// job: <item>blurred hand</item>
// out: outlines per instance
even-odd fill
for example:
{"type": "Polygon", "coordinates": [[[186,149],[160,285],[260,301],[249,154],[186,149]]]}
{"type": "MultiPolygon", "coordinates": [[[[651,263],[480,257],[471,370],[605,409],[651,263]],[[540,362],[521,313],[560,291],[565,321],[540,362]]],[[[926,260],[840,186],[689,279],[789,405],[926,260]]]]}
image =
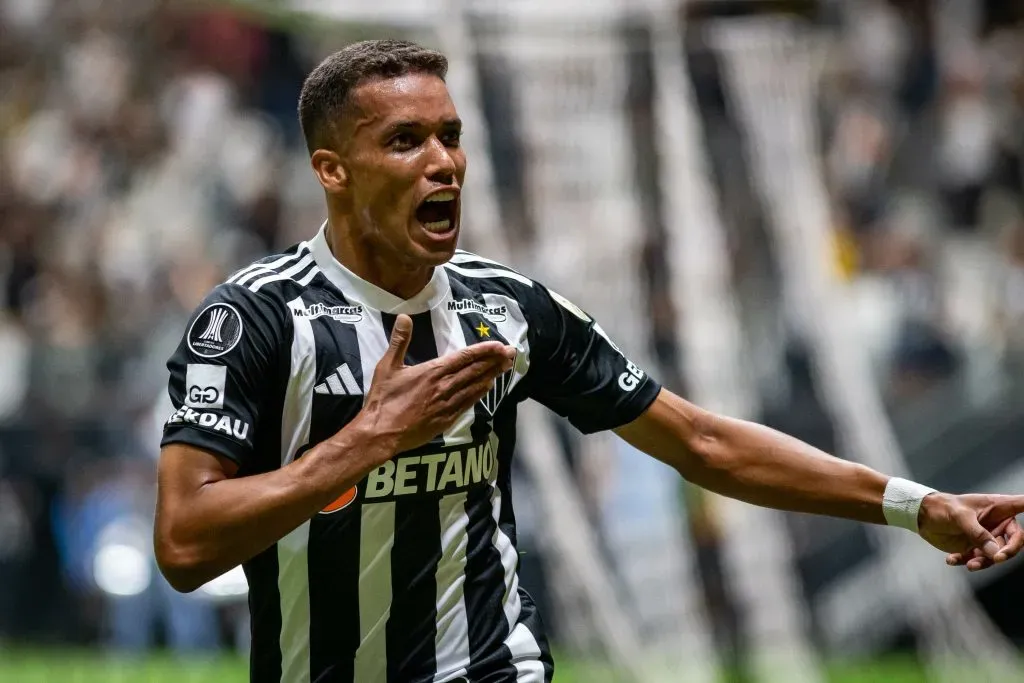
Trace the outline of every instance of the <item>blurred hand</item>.
{"type": "Polygon", "coordinates": [[[359,419],[377,434],[394,439],[394,453],[406,451],[424,444],[451,426],[459,416],[484,396],[491,387],[495,378],[512,368],[516,350],[499,342],[477,343],[442,357],[412,366],[405,365],[404,361],[414,326],[407,315],[398,315],[393,329],[390,346],[375,368],[372,383],[359,419]]]}
{"type": "Polygon", "coordinates": [[[947,564],[954,566],[966,566],[969,571],[977,571],[1012,558],[1024,547],[1024,532],[1015,517],[1024,511],[1024,496],[976,494],[958,495],[932,493],[923,500],[919,515],[919,534],[933,546],[948,553],[947,564]]]}

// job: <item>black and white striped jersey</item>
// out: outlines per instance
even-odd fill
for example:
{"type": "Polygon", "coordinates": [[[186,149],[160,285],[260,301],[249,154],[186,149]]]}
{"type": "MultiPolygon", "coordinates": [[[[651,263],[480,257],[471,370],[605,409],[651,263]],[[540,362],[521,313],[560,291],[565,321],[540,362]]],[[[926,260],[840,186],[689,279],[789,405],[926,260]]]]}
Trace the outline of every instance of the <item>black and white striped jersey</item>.
{"type": "Polygon", "coordinates": [[[170,362],[169,392],[176,409],[166,426],[162,444],[185,443],[228,457],[239,465],[239,477],[269,471],[287,464],[346,425],[361,408],[376,364],[385,351],[397,314],[410,314],[414,328],[406,363],[418,363],[484,340],[500,340],[518,349],[514,368],[497,380],[489,394],[429,444],[389,460],[313,518],[245,564],[252,618],[251,681],[386,683],[549,681],[553,670],[545,634],[529,595],[519,586],[517,542],[510,484],[517,402],[533,397],[587,432],[613,428],[637,418],[655,398],[659,385],[621,354],[596,323],[572,303],[512,269],[470,253],[459,251],[416,297],[404,301],[355,276],[332,256],[322,228],[315,238],[235,273],[199,306],[170,362]]]}

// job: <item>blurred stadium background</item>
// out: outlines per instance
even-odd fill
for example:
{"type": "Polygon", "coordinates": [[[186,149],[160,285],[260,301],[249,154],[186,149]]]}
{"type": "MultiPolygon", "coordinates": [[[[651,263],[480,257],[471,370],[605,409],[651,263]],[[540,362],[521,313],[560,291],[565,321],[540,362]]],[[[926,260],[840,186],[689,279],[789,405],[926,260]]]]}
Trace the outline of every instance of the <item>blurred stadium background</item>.
{"type": "MultiPolygon", "coordinates": [[[[463,246],[512,263],[591,311],[625,350],[677,391],[713,409],[765,422],[833,452],[949,490],[1024,491],[1024,45],[1021,3],[1001,0],[281,0],[188,3],[165,0],[0,0],[0,681],[243,681],[248,634],[244,578],[233,572],[189,597],[174,594],[155,570],[149,543],[158,434],[169,409],[164,365],[194,305],[227,271],[313,233],[323,211],[293,113],[302,78],[321,57],[355,39],[386,36],[410,38],[444,50],[452,60],[450,84],[467,126],[470,168],[463,246]]],[[[561,654],[556,681],[892,682],[1024,680],[1021,563],[970,576],[944,567],[942,557],[896,531],[754,509],[694,490],[612,437],[581,439],[556,420],[527,408],[516,474],[523,582],[539,600],[561,654]]]]}

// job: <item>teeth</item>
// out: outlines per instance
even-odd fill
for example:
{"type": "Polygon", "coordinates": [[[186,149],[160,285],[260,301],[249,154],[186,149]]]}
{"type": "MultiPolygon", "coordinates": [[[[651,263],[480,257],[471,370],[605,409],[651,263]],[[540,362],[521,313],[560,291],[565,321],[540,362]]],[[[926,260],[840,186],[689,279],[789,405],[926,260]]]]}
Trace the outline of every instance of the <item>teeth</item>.
{"type": "Polygon", "coordinates": [[[428,222],[423,224],[425,228],[428,232],[442,233],[447,231],[450,227],[451,222],[450,219],[443,219],[445,220],[428,222]]]}
{"type": "Polygon", "coordinates": [[[426,200],[426,202],[444,202],[451,201],[455,199],[455,193],[451,191],[443,191],[430,196],[426,200]]]}

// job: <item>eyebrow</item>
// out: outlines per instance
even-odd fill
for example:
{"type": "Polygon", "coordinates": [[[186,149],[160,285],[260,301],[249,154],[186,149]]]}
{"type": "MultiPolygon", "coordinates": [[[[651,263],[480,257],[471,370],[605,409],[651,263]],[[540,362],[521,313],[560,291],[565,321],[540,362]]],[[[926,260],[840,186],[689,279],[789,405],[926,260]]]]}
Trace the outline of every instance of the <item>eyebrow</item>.
{"type": "MultiPolygon", "coordinates": [[[[391,134],[397,132],[412,130],[417,130],[426,126],[422,122],[406,120],[408,121],[399,121],[387,126],[386,133],[391,134]]],[[[441,123],[441,127],[446,129],[463,127],[461,118],[447,119],[441,123]]]]}

